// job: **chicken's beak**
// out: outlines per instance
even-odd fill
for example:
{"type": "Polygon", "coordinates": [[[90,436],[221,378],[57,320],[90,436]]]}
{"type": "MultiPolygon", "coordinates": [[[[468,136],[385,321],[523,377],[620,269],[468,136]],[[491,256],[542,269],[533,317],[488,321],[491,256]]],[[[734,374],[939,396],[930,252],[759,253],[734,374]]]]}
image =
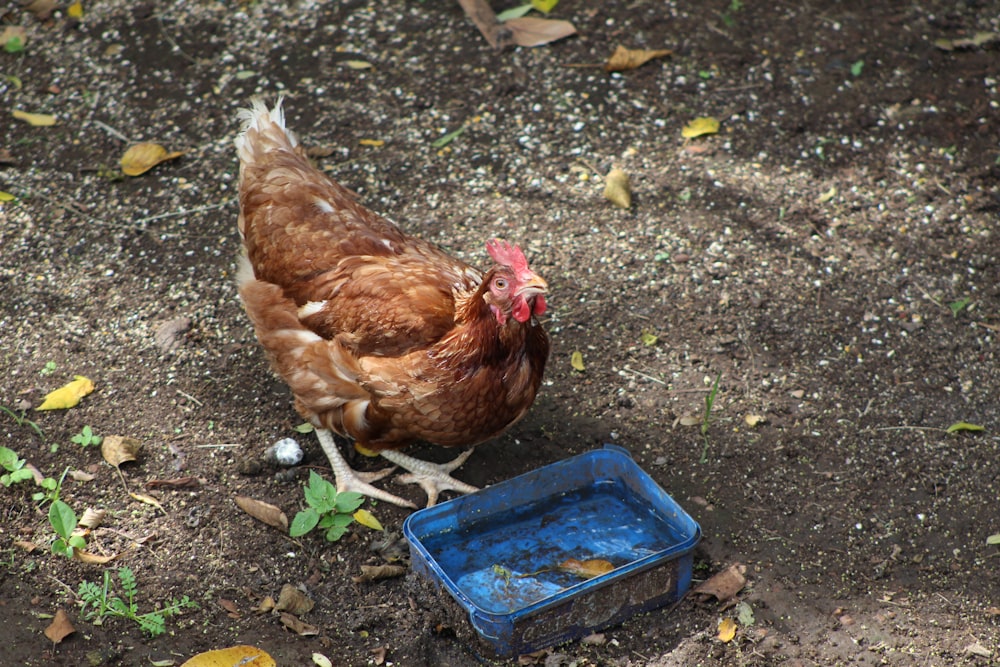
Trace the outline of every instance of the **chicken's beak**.
{"type": "Polygon", "coordinates": [[[548,292],[548,287],[545,280],[533,273],[525,277],[515,293],[515,297],[521,298],[530,308],[530,313],[538,316],[542,315],[546,311],[547,305],[544,295],[548,292]]]}
{"type": "Polygon", "coordinates": [[[526,300],[538,295],[545,295],[548,291],[548,287],[546,281],[538,275],[531,273],[530,275],[519,280],[519,286],[514,295],[526,298],[526,300]]]}

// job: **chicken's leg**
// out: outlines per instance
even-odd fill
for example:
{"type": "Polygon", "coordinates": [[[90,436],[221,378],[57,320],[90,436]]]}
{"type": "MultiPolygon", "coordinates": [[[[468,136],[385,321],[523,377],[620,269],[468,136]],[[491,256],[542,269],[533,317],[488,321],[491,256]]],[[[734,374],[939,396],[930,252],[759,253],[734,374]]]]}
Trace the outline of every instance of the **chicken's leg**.
{"type": "Polygon", "coordinates": [[[435,464],[415,458],[394,450],[387,450],[380,452],[381,456],[401,467],[410,470],[409,474],[400,475],[397,480],[404,483],[415,483],[420,485],[428,495],[427,507],[433,506],[437,501],[440,492],[446,490],[453,490],[462,493],[472,493],[480,489],[455,479],[448,474],[464,463],[475,449],[471,447],[452,461],[441,464],[435,464]]]}
{"type": "Polygon", "coordinates": [[[326,429],[317,428],[316,433],[322,448],[329,460],[336,480],[336,487],[338,492],[356,492],[368,497],[391,503],[406,508],[416,509],[415,505],[407,500],[371,485],[370,482],[380,479],[392,472],[392,468],[369,473],[364,473],[353,470],[342,456],[334,440],[332,432],[326,429]]]}

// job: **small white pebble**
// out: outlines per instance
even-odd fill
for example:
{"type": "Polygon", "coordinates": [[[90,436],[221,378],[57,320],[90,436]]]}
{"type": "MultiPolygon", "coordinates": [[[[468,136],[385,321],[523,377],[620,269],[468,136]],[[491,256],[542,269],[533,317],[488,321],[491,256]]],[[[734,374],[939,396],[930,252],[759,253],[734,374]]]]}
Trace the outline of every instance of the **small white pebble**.
{"type": "Polygon", "coordinates": [[[303,459],[303,452],[297,441],[292,438],[285,438],[276,442],[267,449],[265,453],[266,459],[279,465],[288,467],[296,465],[303,459]]]}

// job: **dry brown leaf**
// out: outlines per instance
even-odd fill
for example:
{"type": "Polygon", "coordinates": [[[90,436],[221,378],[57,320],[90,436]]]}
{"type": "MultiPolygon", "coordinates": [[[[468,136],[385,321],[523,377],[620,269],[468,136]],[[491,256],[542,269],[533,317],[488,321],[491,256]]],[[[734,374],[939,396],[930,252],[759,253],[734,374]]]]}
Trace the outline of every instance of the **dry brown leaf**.
{"type": "Polygon", "coordinates": [[[510,29],[514,42],[520,46],[531,47],[543,45],[576,34],[576,29],[570,22],[562,20],[545,19],[533,17],[520,17],[503,22],[503,26],[510,29]]]}
{"type": "Polygon", "coordinates": [[[297,616],[307,613],[313,608],[314,603],[303,591],[291,584],[285,584],[282,588],[277,602],[274,607],[274,611],[286,611],[297,616]]]}
{"type": "Polygon", "coordinates": [[[378,666],[384,664],[386,659],[387,653],[386,647],[377,647],[370,650],[373,657],[374,664],[378,666]]]}
{"type": "Polygon", "coordinates": [[[635,69],[641,66],[652,59],[664,57],[672,55],[672,51],[665,49],[658,50],[628,49],[619,45],[607,61],[604,68],[607,72],[625,71],[635,69]]]}
{"type": "Polygon", "coordinates": [[[252,517],[283,532],[287,533],[289,528],[289,524],[287,516],[277,506],[245,496],[236,496],[235,501],[237,506],[252,517]]]}
{"type": "Polygon", "coordinates": [[[631,207],[631,188],[628,174],[621,169],[616,167],[611,170],[605,178],[605,182],[604,197],[609,201],[620,208],[627,209],[631,207]]]}
{"type": "Polygon", "coordinates": [[[718,601],[723,602],[733,598],[746,584],[745,576],[746,566],[740,563],[734,563],[724,570],[717,573],[694,589],[693,594],[709,597],[715,597],[718,601]]]}
{"type": "Polygon", "coordinates": [[[404,576],[408,570],[406,566],[389,564],[376,566],[366,565],[361,566],[362,575],[352,577],[353,583],[366,583],[389,578],[404,576]]]}
{"type": "Polygon", "coordinates": [[[180,667],[231,667],[237,665],[241,667],[276,667],[276,663],[270,655],[255,647],[243,645],[214,650],[201,653],[184,662],[180,667]]]}
{"type": "Polygon", "coordinates": [[[751,427],[755,427],[760,424],[767,420],[763,415],[746,414],[744,418],[746,424],[751,427]]]}
{"type": "Polygon", "coordinates": [[[51,623],[44,631],[45,636],[51,641],[56,644],[60,643],[65,637],[75,632],[75,628],[70,620],[68,614],[61,608],[57,610],[51,623]]]}
{"type": "Polygon", "coordinates": [[[228,612],[228,616],[232,618],[237,619],[241,617],[241,615],[235,603],[231,600],[219,598],[218,605],[228,612]]]}
{"type": "Polygon", "coordinates": [[[0,33],[0,46],[6,47],[8,43],[17,40],[21,46],[22,50],[27,41],[27,35],[26,28],[22,26],[12,25],[6,25],[0,33]]]}
{"type": "Polygon", "coordinates": [[[81,482],[88,482],[92,481],[97,477],[94,474],[80,470],[74,470],[69,473],[70,477],[76,481],[81,482]]]}
{"type": "Polygon", "coordinates": [[[86,564],[95,564],[102,565],[113,561],[120,557],[120,555],[114,555],[108,556],[95,554],[81,549],[74,549],[73,554],[73,559],[86,564]]]}
{"type": "Polygon", "coordinates": [[[126,462],[135,461],[142,446],[140,441],[134,438],[116,435],[110,435],[103,438],[101,447],[102,455],[107,462],[116,468],[126,462]]]}
{"type": "Polygon", "coordinates": [[[23,6],[25,9],[34,14],[37,19],[43,21],[47,20],[58,4],[57,0],[32,0],[23,6]]]}
{"type": "Polygon", "coordinates": [[[289,613],[283,612],[280,617],[283,625],[294,632],[301,636],[314,636],[319,634],[319,630],[316,626],[306,623],[289,613]]]}
{"type": "Polygon", "coordinates": [[[272,596],[266,596],[261,602],[256,611],[259,613],[267,613],[272,611],[275,609],[276,603],[272,596]]]}
{"type": "Polygon", "coordinates": [[[588,579],[605,574],[613,570],[614,566],[611,562],[601,559],[590,559],[581,561],[570,557],[558,565],[558,570],[588,579]]]}
{"type": "Polygon", "coordinates": [[[100,526],[103,522],[103,520],[106,515],[106,510],[91,508],[87,508],[83,514],[78,523],[79,526],[92,530],[100,526]]]}
{"type": "Polygon", "coordinates": [[[154,341],[162,353],[166,354],[174,352],[179,348],[183,341],[183,334],[191,327],[191,318],[182,316],[171,319],[159,325],[154,335],[154,341]]]}
{"type": "Polygon", "coordinates": [[[20,548],[29,553],[39,548],[39,545],[33,542],[21,540],[17,540],[13,542],[14,546],[20,548]]]}
{"type": "Polygon", "coordinates": [[[168,152],[163,146],[155,143],[145,142],[130,146],[120,160],[120,164],[123,173],[129,176],[139,176],[162,162],[179,157],[185,153],[181,151],[168,152]]]}

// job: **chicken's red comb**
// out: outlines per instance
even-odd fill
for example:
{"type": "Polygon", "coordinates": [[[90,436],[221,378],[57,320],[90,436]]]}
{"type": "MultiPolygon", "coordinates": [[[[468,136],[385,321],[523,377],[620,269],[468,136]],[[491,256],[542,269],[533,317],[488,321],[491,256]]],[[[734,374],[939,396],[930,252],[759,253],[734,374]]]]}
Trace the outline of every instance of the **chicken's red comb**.
{"type": "Polygon", "coordinates": [[[529,270],[528,264],[525,256],[519,247],[502,240],[496,238],[486,242],[487,250],[489,254],[498,264],[511,267],[518,274],[529,270]]]}

